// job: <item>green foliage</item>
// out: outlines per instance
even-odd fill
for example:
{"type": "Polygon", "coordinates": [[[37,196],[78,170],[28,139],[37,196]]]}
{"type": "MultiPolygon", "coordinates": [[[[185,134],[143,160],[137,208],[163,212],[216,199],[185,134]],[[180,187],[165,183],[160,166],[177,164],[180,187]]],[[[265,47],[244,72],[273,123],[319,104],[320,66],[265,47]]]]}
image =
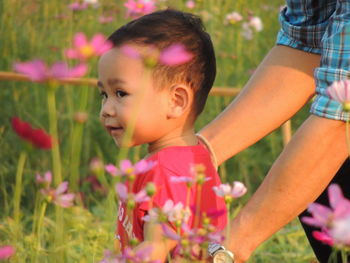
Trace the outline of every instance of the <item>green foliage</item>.
{"type": "MultiPolygon", "coordinates": [[[[31,262],[37,253],[37,262],[97,262],[101,259],[103,251],[113,246],[116,206],[113,195],[93,192],[88,187],[84,189],[84,204],[57,212],[52,206],[48,206],[43,222],[43,227],[40,241],[35,233],[36,228],[34,224],[39,212],[40,198],[34,183],[36,173],[42,173],[53,168],[51,155],[44,151],[32,151],[24,167],[21,206],[21,222],[17,225],[13,218],[13,198],[18,157],[23,148],[19,139],[13,132],[9,121],[12,116],[19,116],[37,127],[49,130],[49,117],[47,107],[48,85],[25,82],[0,81],[0,100],[2,108],[0,118],[0,245],[13,244],[18,252],[11,262],[31,262]],[[62,228],[63,234],[59,236],[57,227],[62,228]],[[56,246],[58,238],[60,246],[56,246]]],[[[107,0],[100,0],[100,6],[77,12],[68,9],[69,1],[55,0],[2,0],[0,4],[0,71],[12,71],[13,62],[40,58],[50,63],[64,59],[63,50],[70,47],[75,32],[83,32],[90,37],[98,32],[108,35],[128,20],[125,16],[123,1],[107,0]],[[103,14],[112,14],[116,19],[110,24],[99,24],[98,17],[103,14]]],[[[218,73],[215,86],[243,87],[250,75],[250,71],[255,68],[274,44],[276,34],[279,27],[277,17],[282,0],[253,0],[249,1],[237,0],[197,0],[197,5],[193,12],[202,17],[207,29],[212,36],[217,55],[218,73]],[[239,12],[246,18],[250,12],[262,18],[264,30],[254,34],[253,40],[247,40],[242,37],[240,23],[224,25],[225,15],[233,11],[239,12]]],[[[112,140],[103,129],[98,120],[100,101],[97,90],[91,87],[63,85],[56,90],[57,117],[63,180],[69,180],[75,172],[80,181],[90,175],[89,163],[93,157],[98,157],[106,163],[115,163],[118,151],[112,140]],[[87,122],[83,124],[77,123],[74,119],[75,112],[86,112],[89,116],[87,122]],[[77,147],[81,147],[81,151],[76,151],[77,147]],[[86,101],[81,103],[85,95],[86,101]]],[[[241,180],[248,186],[249,194],[236,203],[237,207],[241,207],[255,190],[282,149],[282,140],[280,131],[276,131],[248,149],[239,154],[220,167],[220,173],[225,181],[241,180]]],[[[293,222],[274,236],[258,250],[249,262],[311,262],[313,255],[300,226],[297,222],[293,222]]],[[[198,129],[210,121],[229,104],[232,98],[210,97],[205,110],[200,117],[196,125],[198,129]]],[[[145,152],[145,147],[137,147],[129,152],[130,159],[135,161],[141,158],[145,152]]],[[[186,10],[183,0],[168,1],[172,7],[186,10]]],[[[89,77],[96,77],[96,61],[91,61],[89,77]]],[[[308,109],[304,110],[294,119],[297,126],[305,117],[308,109]]],[[[98,179],[107,186],[108,180],[104,177],[98,179]]],[[[77,184],[77,190],[83,191],[77,184]]]]}

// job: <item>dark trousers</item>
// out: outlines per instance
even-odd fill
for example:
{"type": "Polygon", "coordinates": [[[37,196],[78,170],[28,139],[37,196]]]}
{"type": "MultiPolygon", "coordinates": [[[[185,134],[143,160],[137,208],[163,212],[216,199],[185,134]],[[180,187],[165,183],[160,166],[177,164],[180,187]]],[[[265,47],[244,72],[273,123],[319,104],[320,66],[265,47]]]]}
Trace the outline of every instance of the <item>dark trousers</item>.
{"type": "MultiPolygon", "coordinates": [[[[304,230],[318,260],[322,263],[327,263],[330,256],[332,252],[332,248],[329,246],[324,244],[317,240],[312,237],[312,231],[320,229],[305,224],[301,222],[303,226],[304,230]]],[[[350,199],[350,162],[348,158],[343,164],[335,176],[330,183],[335,183],[339,185],[342,189],[343,193],[346,198],[350,199]]],[[[328,186],[326,189],[314,202],[328,206],[329,206],[327,190],[328,186]]],[[[304,216],[311,216],[306,210],[299,215],[299,219],[304,216]]],[[[342,262],[339,254],[337,262],[342,262]]],[[[350,257],[347,259],[350,260],[350,257]]]]}

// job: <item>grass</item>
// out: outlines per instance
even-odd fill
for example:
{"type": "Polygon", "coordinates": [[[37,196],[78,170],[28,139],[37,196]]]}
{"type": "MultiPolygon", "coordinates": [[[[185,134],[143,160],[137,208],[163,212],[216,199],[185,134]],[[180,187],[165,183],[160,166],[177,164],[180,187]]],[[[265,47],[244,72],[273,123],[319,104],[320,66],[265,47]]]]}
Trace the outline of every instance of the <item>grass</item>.
{"type": "MultiPolygon", "coordinates": [[[[100,102],[97,92],[94,88],[80,86],[60,85],[53,93],[57,109],[52,109],[57,118],[57,128],[60,147],[54,158],[50,152],[34,150],[29,153],[23,167],[23,180],[20,190],[21,199],[18,223],[13,217],[16,172],[19,157],[23,149],[23,145],[12,131],[9,120],[16,115],[38,127],[53,131],[55,122],[50,117],[47,98],[50,91],[48,85],[25,82],[0,81],[0,100],[2,107],[0,119],[0,245],[13,244],[17,252],[10,262],[97,262],[101,259],[103,250],[112,247],[116,208],[115,200],[112,193],[92,192],[87,183],[81,185],[71,178],[82,180],[91,174],[89,163],[93,157],[98,157],[106,163],[115,163],[118,150],[103,129],[98,120],[100,102]],[[39,239],[37,233],[42,201],[34,183],[36,172],[41,174],[48,170],[54,170],[56,181],[69,180],[73,183],[72,189],[85,193],[84,203],[68,209],[57,209],[49,204],[42,219],[42,227],[39,239]],[[74,117],[76,112],[86,112],[88,116],[87,122],[82,124],[75,121],[74,117]],[[60,167],[54,167],[55,163],[60,163],[60,167]]],[[[13,62],[41,58],[50,63],[64,58],[63,50],[71,45],[72,38],[76,32],[83,32],[90,36],[98,32],[108,35],[121,25],[127,21],[122,1],[100,0],[100,7],[77,12],[73,12],[67,8],[69,1],[55,0],[5,0],[0,3],[0,71],[12,71],[13,62]],[[97,18],[103,14],[112,14],[115,18],[114,22],[109,24],[99,24],[97,18]]],[[[192,11],[202,17],[208,31],[212,36],[217,54],[218,73],[215,85],[241,87],[246,83],[252,70],[256,67],[274,43],[278,25],[277,16],[282,0],[259,1],[227,0],[198,0],[196,8],[192,11]],[[241,24],[223,25],[226,14],[233,11],[238,11],[246,18],[250,12],[262,18],[264,28],[262,32],[254,34],[253,40],[245,40],[241,34],[241,24]]],[[[235,204],[238,208],[242,206],[258,186],[283,147],[280,131],[276,131],[253,146],[234,157],[220,167],[220,173],[226,181],[238,180],[243,181],[249,188],[249,194],[235,204]]],[[[297,221],[293,221],[259,248],[249,262],[311,262],[314,257],[301,228],[297,221]]],[[[210,97],[205,110],[197,122],[198,129],[210,121],[229,104],[232,98],[210,97]]],[[[145,152],[145,147],[136,147],[129,152],[129,157],[136,162],[145,152]]],[[[297,127],[307,115],[307,109],[303,109],[293,120],[293,127],[297,127]]],[[[185,10],[184,0],[167,1],[173,7],[185,10]]],[[[91,61],[89,77],[96,77],[96,61],[91,61]]],[[[101,173],[99,179],[106,187],[110,183],[109,178],[101,173]]]]}

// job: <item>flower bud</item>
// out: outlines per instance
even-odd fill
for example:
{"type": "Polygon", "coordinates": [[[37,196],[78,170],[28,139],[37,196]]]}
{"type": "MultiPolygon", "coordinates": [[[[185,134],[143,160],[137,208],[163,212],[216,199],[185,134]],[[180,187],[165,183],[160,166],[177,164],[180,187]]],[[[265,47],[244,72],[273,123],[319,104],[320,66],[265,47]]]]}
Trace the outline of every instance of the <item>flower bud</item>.
{"type": "Polygon", "coordinates": [[[145,188],[147,196],[151,197],[154,196],[155,192],[156,194],[156,187],[154,183],[151,182],[147,183],[147,184],[145,188]]]}
{"type": "Polygon", "coordinates": [[[76,112],[74,115],[74,120],[77,122],[82,124],[86,122],[88,118],[88,114],[85,112],[76,112]]]}

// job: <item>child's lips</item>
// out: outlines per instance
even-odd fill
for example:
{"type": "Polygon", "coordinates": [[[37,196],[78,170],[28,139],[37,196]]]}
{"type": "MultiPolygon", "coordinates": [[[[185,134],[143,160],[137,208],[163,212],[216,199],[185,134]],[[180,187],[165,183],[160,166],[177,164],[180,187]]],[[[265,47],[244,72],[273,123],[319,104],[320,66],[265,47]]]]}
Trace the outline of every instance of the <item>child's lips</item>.
{"type": "Polygon", "coordinates": [[[119,126],[119,127],[110,126],[106,126],[107,130],[108,131],[110,135],[115,136],[115,135],[119,135],[123,132],[123,128],[119,126]]]}

